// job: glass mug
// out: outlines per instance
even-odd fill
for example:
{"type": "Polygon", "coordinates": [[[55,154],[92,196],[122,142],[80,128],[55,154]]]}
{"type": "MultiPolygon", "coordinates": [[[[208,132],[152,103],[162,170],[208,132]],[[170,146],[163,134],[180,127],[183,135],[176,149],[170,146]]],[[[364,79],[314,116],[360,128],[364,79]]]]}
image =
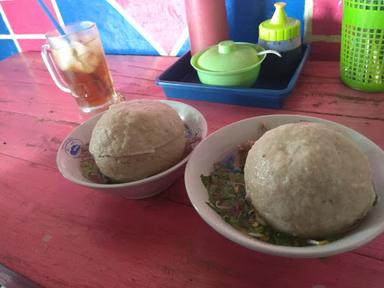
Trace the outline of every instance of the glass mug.
{"type": "Polygon", "coordinates": [[[99,37],[97,28],[95,23],[86,21],[64,26],[65,35],[60,35],[56,30],[45,35],[49,44],[43,44],[41,54],[44,62],[53,80],[59,89],[67,93],[71,93],[74,97],[80,109],[84,112],[90,112],[108,107],[111,104],[117,102],[118,97],[113,87],[112,79],[107,64],[103,48],[99,37]]]}

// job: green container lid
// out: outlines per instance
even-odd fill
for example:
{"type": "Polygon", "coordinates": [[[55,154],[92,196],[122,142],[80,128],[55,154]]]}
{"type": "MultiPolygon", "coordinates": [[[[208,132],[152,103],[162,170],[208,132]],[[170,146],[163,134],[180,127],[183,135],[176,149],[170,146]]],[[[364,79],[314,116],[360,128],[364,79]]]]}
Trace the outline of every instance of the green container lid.
{"type": "Polygon", "coordinates": [[[288,17],[287,16],[284,10],[286,3],[284,2],[278,2],[274,4],[275,8],[275,11],[272,18],[268,20],[262,22],[259,26],[259,39],[266,41],[283,41],[292,39],[298,37],[300,34],[300,21],[296,19],[288,17]]]}
{"type": "Polygon", "coordinates": [[[237,70],[252,66],[260,61],[258,54],[257,56],[258,51],[251,45],[244,43],[237,43],[230,40],[220,42],[218,45],[212,46],[199,55],[197,62],[197,66],[205,70],[216,71],[230,71],[237,70]]]}

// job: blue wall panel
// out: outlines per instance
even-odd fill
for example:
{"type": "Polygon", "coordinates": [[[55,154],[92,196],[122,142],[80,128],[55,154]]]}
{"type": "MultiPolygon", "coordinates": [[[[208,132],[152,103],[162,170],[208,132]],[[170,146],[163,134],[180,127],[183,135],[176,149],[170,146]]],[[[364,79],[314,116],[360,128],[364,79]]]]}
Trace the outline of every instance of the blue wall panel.
{"type": "Polygon", "coordinates": [[[18,51],[13,41],[14,40],[2,40],[4,39],[0,40],[0,60],[2,60],[8,57],[18,53],[18,51]]]}
{"type": "Polygon", "coordinates": [[[126,21],[124,17],[120,15],[117,11],[104,0],[83,1],[69,0],[56,0],[65,23],[71,23],[84,20],[88,20],[96,23],[99,30],[100,36],[106,53],[113,54],[132,54],[155,55],[159,55],[157,51],[126,21]],[[104,21],[106,19],[109,21],[104,21]]]}
{"type": "Polygon", "coordinates": [[[0,16],[0,34],[10,34],[8,28],[7,28],[3,19],[1,15],[0,16]]]}

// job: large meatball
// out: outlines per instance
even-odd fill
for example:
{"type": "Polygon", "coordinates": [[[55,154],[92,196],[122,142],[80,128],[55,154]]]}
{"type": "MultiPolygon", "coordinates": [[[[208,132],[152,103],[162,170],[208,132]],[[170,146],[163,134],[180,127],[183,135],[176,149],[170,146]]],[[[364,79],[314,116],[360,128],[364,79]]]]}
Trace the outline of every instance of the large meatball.
{"type": "Polygon", "coordinates": [[[306,238],[320,238],[345,232],[365,216],[374,203],[376,197],[371,178],[370,166],[367,158],[359,148],[349,137],[338,131],[323,124],[313,123],[285,124],[267,132],[253,145],[246,159],[245,172],[246,193],[258,213],[272,227],[279,231],[306,238]]]}
{"type": "Polygon", "coordinates": [[[93,130],[90,142],[89,149],[94,158],[97,165],[102,173],[117,182],[127,182],[142,179],[160,172],[169,168],[178,162],[184,153],[186,140],[184,131],[184,125],[177,112],[167,105],[158,101],[142,100],[133,100],[114,105],[99,119],[93,130]]]}

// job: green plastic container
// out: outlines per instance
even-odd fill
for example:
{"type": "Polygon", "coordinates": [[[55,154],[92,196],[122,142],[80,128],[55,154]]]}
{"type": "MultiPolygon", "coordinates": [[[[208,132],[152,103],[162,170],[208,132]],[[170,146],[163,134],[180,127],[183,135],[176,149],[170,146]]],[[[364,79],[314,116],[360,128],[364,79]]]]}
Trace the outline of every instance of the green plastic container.
{"type": "Polygon", "coordinates": [[[265,54],[259,55],[262,51],[269,52],[260,46],[252,43],[235,42],[227,40],[201,51],[193,56],[190,62],[191,64],[197,72],[199,80],[204,84],[220,86],[229,86],[252,87],[259,75],[261,63],[265,60],[266,56],[265,54]]]}
{"type": "Polygon", "coordinates": [[[343,0],[343,12],[341,40],[340,73],[341,80],[349,87],[359,90],[371,92],[384,92],[384,1],[380,0],[343,0]]]}

